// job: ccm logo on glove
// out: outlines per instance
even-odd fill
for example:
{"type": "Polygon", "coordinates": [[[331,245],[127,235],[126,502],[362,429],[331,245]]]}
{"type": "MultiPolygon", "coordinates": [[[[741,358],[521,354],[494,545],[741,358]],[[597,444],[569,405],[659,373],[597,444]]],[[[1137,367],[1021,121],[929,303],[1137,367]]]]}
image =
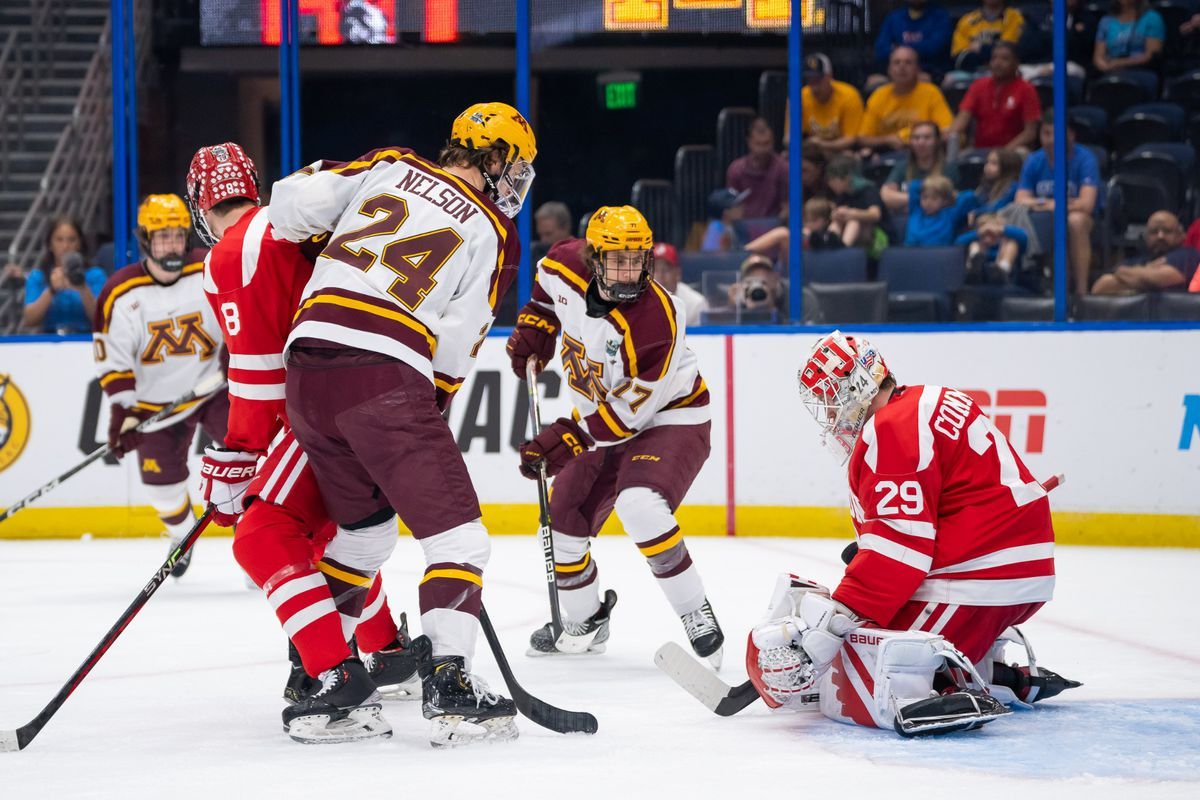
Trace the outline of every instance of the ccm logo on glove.
{"type": "Polygon", "coordinates": [[[529,312],[524,312],[518,315],[517,322],[519,326],[531,327],[549,334],[553,334],[557,331],[557,326],[545,318],[529,312]]]}

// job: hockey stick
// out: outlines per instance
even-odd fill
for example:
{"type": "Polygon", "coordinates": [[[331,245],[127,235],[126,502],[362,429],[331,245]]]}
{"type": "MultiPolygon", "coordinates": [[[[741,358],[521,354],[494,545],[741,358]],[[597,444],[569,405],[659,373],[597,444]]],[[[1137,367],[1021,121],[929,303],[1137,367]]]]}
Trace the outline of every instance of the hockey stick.
{"type": "MultiPolygon", "coordinates": [[[[107,443],[92,452],[76,465],[37,489],[0,513],[0,524],[4,521],[48,493],[92,463],[101,459],[108,455],[111,449],[107,443]]],[[[178,407],[216,391],[225,383],[223,376],[216,374],[202,381],[189,392],[135,426],[134,430],[139,431],[170,416],[178,407]]]]}
{"type": "MultiPolygon", "coordinates": [[[[655,664],[677,684],[711,710],[721,716],[731,716],[752,704],[760,696],[750,680],[736,686],[725,683],[706,666],[695,660],[680,646],[673,642],[668,642],[659,648],[655,655],[655,664]]],[[[1042,488],[1048,493],[1065,482],[1065,475],[1059,473],[1042,482],[1042,488]]],[[[852,543],[842,552],[842,560],[848,565],[858,551],[857,543],[852,543]]]]}
{"type": "Polygon", "coordinates": [[[134,600],[95,648],[60,690],[32,721],[14,730],[0,730],[0,752],[12,752],[24,750],[77,688],[129,624],[166,580],[179,560],[188,553],[196,541],[211,521],[213,512],[210,507],[198,520],[192,529],[171,553],[134,600]]]}
{"type": "MultiPolygon", "coordinates": [[[[565,632],[562,622],[557,586],[552,531],[549,507],[546,467],[543,461],[538,467],[539,535],[544,560],[551,615],[551,624],[556,649],[561,652],[571,654],[583,653],[590,647],[594,638],[599,632],[599,627],[583,635],[575,635],[565,632]]],[[[533,435],[537,436],[541,430],[540,408],[537,384],[537,359],[531,356],[526,365],[526,380],[529,399],[529,412],[533,435]]]]}
{"type": "Polygon", "coordinates": [[[517,681],[485,609],[481,606],[480,621],[486,639],[500,670],[506,685],[518,710],[536,724],[558,733],[575,733],[594,734],[598,729],[598,723],[595,717],[587,712],[568,711],[551,705],[528,693],[517,681]]]}

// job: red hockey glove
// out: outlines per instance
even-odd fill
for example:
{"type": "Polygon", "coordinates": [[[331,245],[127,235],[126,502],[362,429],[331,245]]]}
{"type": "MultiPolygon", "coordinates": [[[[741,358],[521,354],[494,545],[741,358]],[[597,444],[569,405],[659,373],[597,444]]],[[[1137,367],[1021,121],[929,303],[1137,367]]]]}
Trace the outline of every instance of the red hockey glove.
{"type": "Polygon", "coordinates": [[[233,525],[244,511],[245,494],[256,472],[257,458],[254,454],[223,449],[210,444],[205,450],[201,468],[201,490],[203,498],[214,510],[213,521],[220,525],[228,527],[233,525]]]}
{"type": "Polygon", "coordinates": [[[545,427],[533,440],[524,443],[520,449],[521,462],[520,467],[521,474],[527,478],[535,480],[538,476],[538,464],[545,461],[547,477],[555,475],[570,461],[588,450],[595,443],[575,421],[569,418],[561,418],[545,427]]]}
{"type": "Polygon", "coordinates": [[[119,403],[113,403],[110,408],[110,421],[107,441],[111,452],[119,458],[136,449],[141,439],[141,434],[135,430],[136,426],[153,414],[153,412],[124,406],[119,403]]]}
{"type": "Polygon", "coordinates": [[[510,358],[513,371],[523,382],[526,378],[526,366],[531,357],[537,358],[539,373],[554,355],[558,322],[553,317],[544,314],[527,305],[518,315],[517,323],[506,345],[506,351],[510,358]]]}

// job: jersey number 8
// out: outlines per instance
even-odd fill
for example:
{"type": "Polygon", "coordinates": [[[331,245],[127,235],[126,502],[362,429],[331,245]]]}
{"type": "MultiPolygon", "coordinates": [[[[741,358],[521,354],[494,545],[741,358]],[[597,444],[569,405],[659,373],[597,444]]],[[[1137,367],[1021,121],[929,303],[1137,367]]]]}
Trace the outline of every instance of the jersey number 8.
{"type": "Polygon", "coordinates": [[[236,302],[226,302],[221,304],[220,309],[222,320],[227,332],[231,336],[236,336],[240,331],[241,327],[239,310],[236,302]]]}

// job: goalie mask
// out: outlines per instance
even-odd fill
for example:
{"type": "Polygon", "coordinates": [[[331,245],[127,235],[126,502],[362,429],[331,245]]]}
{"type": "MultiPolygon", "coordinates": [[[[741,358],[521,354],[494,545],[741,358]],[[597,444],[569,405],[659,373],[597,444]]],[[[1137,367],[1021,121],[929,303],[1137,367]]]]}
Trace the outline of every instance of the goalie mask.
{"type": "Polygon", "coordinates": [[[532,163],[536,156],[536,139],[528,122],[515,108],[499,101],[471,105],[453,121],[449,144],[469,150],[488,150],[497,148],[503,151],[504,162],[499,175],[493,175],[485,168],[481,168],[487,191],[502,213],[514,219],[521,210],[535,175],[532,163]]]}
{"type": "Polygon", "coordinates": [[[822,443],[844,464],[849,459],[867,418],[868,409],[881,384],[890,373],[881,356],[866,339],[847,336],[835,331],[819,340],[798,374],[801,398],[822,429],[822,443]]]}
{"type": "Polygon", "coordinates": [[[207,247],[215,246],[217,240],[209,227],[205,214],[224,201],[241,198],[260,205],[259,177],[254,163],[238,144],[229,142],[219,145],[204,147],[197,151],[191,162],[186,183],[186,199],[196,232],[207,247]]]}
{"type": "Polygon", "coordinates": [[[136,235],[143,254],[152,259],[167,272],[179,272],[183,269],[187,247],[187,234],[190,227],[188,211],[182,199],[174,194],[152,194],[145,198],[138,210],[136,235]],[[182,234],[177,243],[165,247],[166,252],[156,254],[154,250],[155,232],[179,230],[182,234]]]}
{"type": "Polygon", "coordinates": [[[637,300],[648,287],[653,263],[653,234],[645,218],[636,208],[627,205],[619,207],[601,207],[591,217],[586,228],[586,252],[587,260],[599,287],[615,302],[624,303],[637,300]]]}

